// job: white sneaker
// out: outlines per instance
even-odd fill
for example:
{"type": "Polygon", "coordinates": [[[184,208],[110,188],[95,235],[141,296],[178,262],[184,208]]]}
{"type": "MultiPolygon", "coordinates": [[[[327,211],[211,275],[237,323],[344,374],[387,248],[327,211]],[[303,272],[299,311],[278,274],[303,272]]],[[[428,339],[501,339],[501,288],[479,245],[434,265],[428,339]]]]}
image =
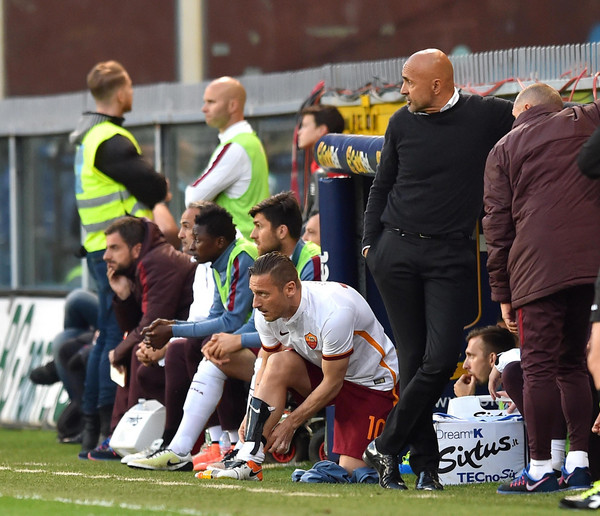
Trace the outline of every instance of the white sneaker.
{"type": "Polygon", "coordinates": [[[205,469],[208,470],[218,469],[222,469],[226,468],[228,464],[232,462],[237,460],[236,457],[239,450],[235,449],[230,450],[226,455],[224,455],[222,460],[213,463],[207,464],[205,469]]]}
{"type": "Polygon", "coordinates": [[[127,465],[134,468],[154,470],[172,471],[179,470],[192,470],[193,466],[191,453],[182,456],[168,449],[164,449],[156,452],[154,454],[147,458],[129,462],[127,465]]]}
{"type": "Polygon", "coordinates": [[[129,462],[140,459],[144,459],[147,458],[159,450],[160,450],[163,444],[163,440],[164,439],[160,438],[153,441],[149,446],[142,450],[138,452],[126,455],[121,459],[121,463],[125,464],[129,464],[129,462]]]}
{"type": "Polygon", "coordinates": [[[214,479],[229,478],[237,480],[263,481],[262,466],[250,460],[246,461],[236,460],[225,463],[225,469],[214,469],[203,472],[199,472],[195,477],[203,479],[211,478],[214,479]]]}

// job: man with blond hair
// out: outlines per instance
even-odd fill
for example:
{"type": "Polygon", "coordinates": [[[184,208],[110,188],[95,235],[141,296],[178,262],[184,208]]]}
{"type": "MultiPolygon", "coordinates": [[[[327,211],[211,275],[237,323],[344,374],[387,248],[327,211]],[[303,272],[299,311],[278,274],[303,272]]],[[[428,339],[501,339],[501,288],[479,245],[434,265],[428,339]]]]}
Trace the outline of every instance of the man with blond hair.
{"type": "Polygon", "coordinates": [[[111,381],[108,354],[123,338],[112,309],[113,293],[107,279],[107,268],[103,258],[106,247],[105,229],[118,218],[128,214],[152,219],[155,206],[160,206],[168,212],[167,207],[158,204],[168,195],[167,181],[142,157],[140,148],[133,135],[122,127],[124,120],[123,115],[132,110],[133,96],[132,82],[124,67],[115,60],[97,63],[87,75],[87,84],[95,102],[95,112],[84,112],[69,140],[76,145],[75,174],[75,190],[78,210],[85,236],[83,247],[90,273],[98,288],[99,309],[97,325],[99,335],[88,359],[82,407],[85,422],[80,457],[87,459],[89,451],[97,445],[101,426],[105,429],[109,426],[117,385],[111,381]]]}

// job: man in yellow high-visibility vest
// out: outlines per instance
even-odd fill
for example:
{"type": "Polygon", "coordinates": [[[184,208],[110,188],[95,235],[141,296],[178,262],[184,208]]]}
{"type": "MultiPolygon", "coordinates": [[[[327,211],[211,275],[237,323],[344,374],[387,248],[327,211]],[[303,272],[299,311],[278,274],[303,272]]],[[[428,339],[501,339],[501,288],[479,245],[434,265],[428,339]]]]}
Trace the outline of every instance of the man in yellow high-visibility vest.
{"type": "Polygon", "coordinates": [[[88,458],[88,452],[97,445],[100,432],[105,434],[110,425],[110,419],[117,385],[111,381],[108,354],[122,339],[122,333],[114,316],[111,305],[113,294],[106,277],[106,265],[103,258],[106,246],[105,229],[116,219],[126,214],[152,218],[152,210],[156,204],[164,200],[168,192],[166,179],[155,171],[151,164],[142,158],[140,147],[131,133],[122,127],[124,113],[131,111],[133,96],[132,81],[123,66],[115,61],[97,63],[87,75],[87,83],[96,105],[96,111],[84,113],[70,139],[76,146],[75,172],[76,180],[75,190],[79,214],[85,234],[84,244],[89,270],[97,286],[99,298],[98,330],[99,335],[88,360],[82,408],[85,421],[80,459],[88,458]]]}

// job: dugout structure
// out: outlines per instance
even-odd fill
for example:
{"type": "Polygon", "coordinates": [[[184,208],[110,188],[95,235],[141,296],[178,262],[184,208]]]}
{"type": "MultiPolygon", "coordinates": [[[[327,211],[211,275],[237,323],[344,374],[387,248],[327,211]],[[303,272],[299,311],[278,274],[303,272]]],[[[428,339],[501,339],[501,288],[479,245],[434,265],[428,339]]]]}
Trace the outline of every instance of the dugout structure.
{"type": "MultiPolygon", "coordinates": [[[[73,192],[73,149],[67,140],[82,111],[95,109],[88,90],[65,94],[1,99],[0,104],[0,293],[0,425],[32,425],[51,424],[59,414],[66,397],[60,386],[34,386],[28,379],[29,370],[51,359],[52,339],[62,328],[64,297],[72,288],[89,286],[85,265],[74,254],[81,242],[73,192]]],[[[329,64],[304,70],[238,77],[248,92],[245,115],[262,140],[268,156],[272,194],[294,186],[290,178],[293,162],[290,150],[299,108],[306,100],[307,92],[316,89],[313,101],[337,105],[346,121],[346,133],[376,136],[384,133],[390,115],[404,103],[399,91],[404,57],[384,60],[329,64]]],[[[126,127],[132,131],[157,169],[168,176],[174,196],[169,208],[176,217],[183,211],[185,189],[214,151],[216,132],[206,126],[201,103],[208,80],[193,84],[169,83],[135,86],[134,110],[127,116],[126,127]]],[[[600,62],[600,43],[590,43],[559,46],[518,48],[451,57],[457,85],[469,93],[513,98],[523,86],[541,80],[560,90],[566,100],[586,102],[596,97],[600,62]]],[[[383,307],[377,308],[377,291],[370,283],[359,251],[364,202],[372,176],[361,153],[354,153],[352,173],[344,180],[328,180],[335,202],[322,209],[332,212],[324,223],[325,264],[332,278],[357,285],[383,320],[383,307]],[[333,252],[334,237],[347,246],[333,252]],[[334,262],[341,256],[347,258],[341,265],[334,262]]],[[[488,309],[487,279],[481,286],[482,316],[476,324],[495,322],[488,309]]],[[[482,278],[487,278],[484,267],[485,242],[480,241],[482,278]]],[[[297,182],[299,198],[303,197],[306,183],[299,177],[297,182]]]]}

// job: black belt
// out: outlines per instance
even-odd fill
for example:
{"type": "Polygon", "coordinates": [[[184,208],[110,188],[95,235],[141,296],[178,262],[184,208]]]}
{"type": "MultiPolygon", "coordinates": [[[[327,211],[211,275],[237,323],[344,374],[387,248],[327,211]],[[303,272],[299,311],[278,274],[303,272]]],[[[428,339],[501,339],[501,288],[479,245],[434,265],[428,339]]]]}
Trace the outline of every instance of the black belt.
{"type": "Polygon", "coordinates": [[[471,239],[471,235],[467,235],[463,232],[454,232],[443,234],[428,234],[417,232],[412,232],[408,231],[398,228],[388,228],[397,233],[401,236],[409,236],[418,238],[423,239],[446,240],[467,240],[471,239]]]}

